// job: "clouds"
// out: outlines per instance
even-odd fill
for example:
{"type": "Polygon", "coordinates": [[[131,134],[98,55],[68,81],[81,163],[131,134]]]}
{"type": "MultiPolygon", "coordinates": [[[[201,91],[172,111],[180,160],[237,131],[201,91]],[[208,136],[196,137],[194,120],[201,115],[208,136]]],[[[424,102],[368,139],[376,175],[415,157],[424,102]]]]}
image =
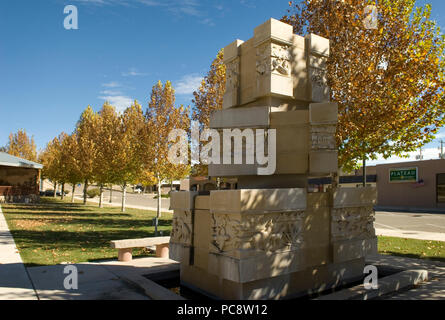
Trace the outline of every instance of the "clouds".
{"type": "Polygon", "coordinates": [[[122,112],[133,104],[134,100],[130,97],[122,93],[122,91],[117,88],[122,88],[122,84],[112,81],[114,82],[105,83],[101,85],[107,89],[101,91],[100,94],[99,99],[109,102],[111,105],[115,107],[117,112],[122,112]]]}
{"type": "Polygon", "coordinates": [[[203,78],[201,75],[195,74],[184,75],[179,81],[176,82],[175,88],[175,92],[180,95],[190,95],[199,88],[200,85],[203,78]]]}
{"type": "MultiPolygon", "coordinates": [[[[198,23],[204,24],[210,26],[214,26],[215,24],[213,20],[209,16],[203,6],[205,3],[194,0],[144,0],[73,0],[73,1],[83,5],[106,6],[124,6],[131,7],[144,6],[154,8],[159,8],[177,16],[185,16],[194,17],[198,23]]],[[[223,7],[220,3],[213,7],[219,11],[223,9],[223,7]]]]}
{"type": "Polygon", "coordinates": [[[112,88],[117,88],[123,86],[120,83],[116,82],[113,81],[113,82],[106,83],[102,84],[103,87],[112,88]]]}
{"type": "MultiPolygon", "coordinates": [[[[380,156],[377,160],[370,161],[369,160],[368,165],[372,165],[388,163],[406,162],[417,161],[415,156],[419,155],[419,151],[413,151],[415,152],[410,152],[407,154],[408,158],[397,157],[395,156],[385,160],[384,158],[380,156]]],[[[437,147],[433,147],[429,148],[422,148],[422,152],[423,160],[439,159],[439,155],[440,151],[437,147]]]]}
{"type": "Polygon", "coordinates": [[[127,71],[120,74],[124,77],[132,77],[141,76],[145,76],[148,74],[146,73],[139,72],[136,68],[131,68],[127,71]]]}

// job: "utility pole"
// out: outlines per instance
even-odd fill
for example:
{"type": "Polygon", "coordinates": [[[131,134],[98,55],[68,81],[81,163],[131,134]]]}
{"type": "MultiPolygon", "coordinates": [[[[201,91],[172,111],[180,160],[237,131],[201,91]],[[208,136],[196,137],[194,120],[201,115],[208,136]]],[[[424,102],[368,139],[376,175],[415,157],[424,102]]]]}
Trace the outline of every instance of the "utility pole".
{"type": "Polygon", "coordinates": [[[445,155],[443,151],[444,143],[444,141],[442,140],[440,140],[440,150],[439,159],[445,159],[445,155]]]}
{"type": "Polygon", "coordinates": [[[420,151],[419,149],[420,154],[416,156],[416,160],[423,160],[422,149],[422,147],[420,147],[420,151]]]}
{"type": "Polygon", "coordinates": [[[363,160],[363,171],[362,169],[363,173],[363,187],[366,187],[366,183],[367,181],[366,177],[367,173],[366,172],[366,158],[364,155],[363,160]]]}

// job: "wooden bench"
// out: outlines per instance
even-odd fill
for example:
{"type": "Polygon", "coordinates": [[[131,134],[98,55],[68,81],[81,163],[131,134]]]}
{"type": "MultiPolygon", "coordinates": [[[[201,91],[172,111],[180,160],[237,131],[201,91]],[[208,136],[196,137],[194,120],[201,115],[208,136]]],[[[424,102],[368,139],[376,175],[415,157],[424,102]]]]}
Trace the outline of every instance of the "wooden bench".
{"type": "Polygon", "coordinates": [[[140,248],[152,246],[156,246],[156,257],[168,258],[169,254],[169,245],[170,237],[151,237],[147,238],[135,239],[117,240],[111,241],[111,247],[118,250],[118,261],[132,261],[132,248],[140,248]]]}

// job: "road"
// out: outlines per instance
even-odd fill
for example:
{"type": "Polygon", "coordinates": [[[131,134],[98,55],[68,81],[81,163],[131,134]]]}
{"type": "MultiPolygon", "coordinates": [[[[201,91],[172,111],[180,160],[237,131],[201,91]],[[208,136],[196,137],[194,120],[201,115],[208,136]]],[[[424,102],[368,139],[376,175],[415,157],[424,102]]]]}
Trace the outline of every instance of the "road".
{"type": "MultiPolygon", "coordinates": [[[[126,205],[131,206],[143,207],[152,208],[157,208],[157,199],[154,199],[155,194],[134,194],[127,191],[126,205]]],[[[112,203],[116,205],[121,204],[122,200],[122,192],[117,190],[113,190],[112,197],[112,203]]],[[[170,199],[166,198],[162,198],[161,206],[163,210],[168,210],[170,205],[170,199]]],[[[110,191],[106,190],[104,193],[104,204],[108,204],[110,199],[110,191]]],[[[75,194],[76,197],[82,197],[82,189],[77,187],[75,194]]]]}
{"type": "Polygon", "coordinates": [[[416,239],[423,240],[445,241],[445,214],[429,213],[420,213],[376,212],[376,217],[375,224],[376,234],[378,235],[416,239]]]}
{"type": "Polygon", "coordinates": [[[376,212],[375,228],[398,230],[417,231],[426,232],[445,233],[445,214],[431,214],[423,213],[419,214],[415,213],[381,212],[376,212]]]}

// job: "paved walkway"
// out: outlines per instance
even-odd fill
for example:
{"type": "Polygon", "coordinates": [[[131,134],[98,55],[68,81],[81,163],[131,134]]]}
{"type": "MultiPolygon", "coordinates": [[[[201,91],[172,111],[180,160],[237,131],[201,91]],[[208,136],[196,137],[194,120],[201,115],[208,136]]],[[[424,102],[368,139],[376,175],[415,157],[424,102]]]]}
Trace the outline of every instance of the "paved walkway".
{"type": "Polygon", "coordinates": [[[7,223],[0,207],[0,300],[37,300],[37,296],[27,272],[8,227],[7,223]]]}
{"type": "MultiPolygon", "coordinates": [[[[64,287],[64,281],[67,276],[64,272],[67,265],[57,265],[34,267],[27,268],[35,287],[40,300],[149,300],[153,293],[151,289],[149,296],[144,287],[154,287],[158,286],[143,276],[162,271],[177,271],[179,275],[179,264],[169,259],[148,257],[144,258],[135,259],[129,262],[120,262],[116,260],[91,263],[78,263],[73,265],[77,268],[78,280],[78,288],[69,290],[64,287]]],[[[154,298],[171,299],[175,298],[173,294],[167,289],[161,290],[164,295],[156,295],[156,288],[154,298]]]]}
{"type": "Polygon", "coordinates": [[[390,294],[377,298],[380,300],[445,300],[445,263],[444,263],[422,259],[415,259],[402,257],[382,255],[376,255],[367,257],[367,264],[371,264],[376,266],[381,265],[390,266],[394,268],[407,269],[409,270],[424,269],[428,271],[428,281],[414,288],[400,292],[390,294]]]}

